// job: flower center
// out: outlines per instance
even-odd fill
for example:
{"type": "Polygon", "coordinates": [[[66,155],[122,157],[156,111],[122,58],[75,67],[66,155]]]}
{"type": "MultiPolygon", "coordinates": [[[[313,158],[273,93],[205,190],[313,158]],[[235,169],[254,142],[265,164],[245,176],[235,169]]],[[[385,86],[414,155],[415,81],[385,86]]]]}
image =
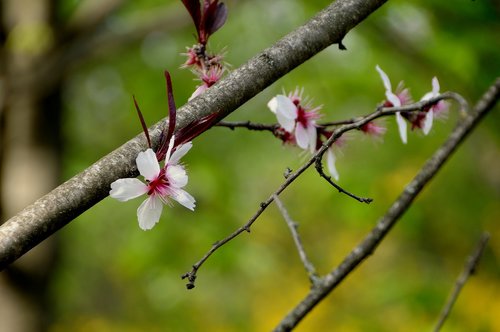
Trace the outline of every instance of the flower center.
{"type": "Polygon", "coordinates": [[[169,185],[169,181],[165,175],[166,173],[165,168],[161,168],[160,172],[156,178],[148,183],[148,187],[149,189],[147,193],[149,195],[157,195],[164,196],[167,194],[167,190],[169,185]]]}

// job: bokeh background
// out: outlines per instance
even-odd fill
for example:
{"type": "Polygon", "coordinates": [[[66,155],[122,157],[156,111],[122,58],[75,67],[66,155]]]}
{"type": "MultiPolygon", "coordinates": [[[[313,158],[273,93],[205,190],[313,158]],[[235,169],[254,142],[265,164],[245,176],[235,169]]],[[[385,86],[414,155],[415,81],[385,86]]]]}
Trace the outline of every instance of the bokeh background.
{"type": "MultiPolygon", "coordinates": [[[[44,330],[53,331],[269,331],[308,291],[309,283],[285,223],[274,204],[257,220],[250,234],[244,234],[216,252],[200,270],[195,289],[187,291],[180,277],[216,242],[247,221],[263,201],[282,183],[285,168],[297,169],[306,158],[296,149],[284,145],[268,133],[213,128],[195,140],[192,151],[184,158],[189,172],[188,191],[198,200],[195,213],[176,205],[165,209],[159,224],[151,232],[140,231],[135,214],[141,199],[123,203],[107,198],[62,229],[52,240],[50,264],[44,265],[44,281],[34,290],[21,281],[22,267],[3,273],[4,290],[0,294],[0,315],[27,323],[42,313],[44,330]],[[20,291],[23,301],[39,300],[16,311],[8,295],[20,291]]],[[[380,247],[298,326],[297,331],[421,331],[431,330],[465,261],[483,231],[491,232],[491,239],[476,275],[469,280],[442,331],[500,331],[500,118],[498,105],[427,187],[380,247]]],[[[324,120],[335,121],[369,113],[384,99],[384,89],[374,66],[381,65],[395,85],[403,79],[416,100],[431,89],[431,77],[438,76],[442,91],[457,91],[473,104],[500,73],[500,4],[497,0],[413,1],[391,0],[345,37],[346,51],[340,51],[334,44],[256,96],[226,119],[270,123],[276,120],[265,104],[273,95],[302,86],[315,105],[323,105],[324,120]]],[[[82,52],[75,50],[51,94],[51,112],[58,112],[52,123],[60,138],[46,144],[54,149],[59,182],[66,180],[141,131],[131,98],[134,93],[149,124],[157,122],[167,114],[163,69],[171,71],[177,105],[185,104],[197,84],[191,71],[179,67],[186,59],[180,54],[195,42],[191,20],[180,1],[146,0],[125,2],[90,29],[93,45],[80,33],[82,52]]],[[[305,247],[321,275],[329,272],[363,238],[459,120],[458,106],[453,103],[447,120],[437,121],[428,137],[411,131],[407,146],[400,143],[394,119],[385,120],[388,131],[382,140],[376,140],[351,132],[338,154],[339,184],[354,193],[375,199],[369,206],[337,193],[311,169],[280,196],[293,219],[298,222],[305,247]]],[[[229,15],[226,25],[211,38],[210,47],[213,51],[225,50],[227,62],[235,68],[313,16],[330,1],[280,0],[228,0],[229,15]]],[[[62,0],[51,2],[51,10],[61,30],[65,22],[90,20],[80,8],[86,1],[62,0]]],[[[36,52],[38,43],[58,43],[57,30],[43,33],[35,29],[41,38],[33,38],[30,44],[36,52]]],[[[5,28],[3,49],[16,46],[5,28]]],[[[2,198],[5,206],[13,199],[4,189],[2,198]]],[[[3,208],[3,219],[17,211],[3,208]]],[[[12,141],[2,140],[5,152],[12,141]]],[[[8,182],[4,166],[2,183],[8,182]]],[[[41,73],[50,81],[52,72],[41,73]]],[[[47,59],[58,56],[47,51],[47,59]]]]}

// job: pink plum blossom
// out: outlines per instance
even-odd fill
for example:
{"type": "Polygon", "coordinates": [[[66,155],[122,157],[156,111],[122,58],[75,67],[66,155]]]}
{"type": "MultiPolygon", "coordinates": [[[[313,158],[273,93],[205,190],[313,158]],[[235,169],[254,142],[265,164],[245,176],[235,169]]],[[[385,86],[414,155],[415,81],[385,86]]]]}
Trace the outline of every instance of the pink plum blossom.
{"type": "Polygon", "coordinates": [[[370,121],[360,127],[360,130],[367,135],[368,135],[376,137],[380,137],[384,135],[387,130],[387,128],[374,121],[370,121]]]}
{"type": "Polygon", "coordinates": [[[278,122],[283,129],[292,136],[296,143],[300,148],[314,152],[316,148],[317,138],[317,126],[316,121],[320,116],[318,112],[320,107],[312,108],[306,103],[302,102],[301,94],[297,90],[288,96],[282,95],[277,95],[270,100],[267,105],[272,112],[276,114],[278,122]]]}
{"type": "Polygon", "coordinates": [[[200,75],[200,78],[202,82],[202,84],[198,86],[189,99],[190,100],[201,94],[206,90],[217,82],[223,75],[225,70],[222,66],[218,65],[214,66],[211,66],[207,71],[203,71],[200,75]]]}
{"type": "MultiPolygon", "coordinates": [[[[422,130],[425,135],[429,133],[432,127],[433,121],[434,116],[446,110],[448,106],[446,102],[441,100],[434,104],[428,109],[427,108],[425,118],[423,121],[422,130]]],[[[432,78],[432,91],[425,94],[421,99],[421,101],[428,100],[435,97],[439,95],[440,86],[437,77],[432,78]]]]}
{"type": "MultiPolygon", "coordinates": [[[[380,75],[386,90],[385,94],[387,99],[384,104],[384,107],[399,107],[406,104],[411,103],[411,98],[408,89],[404,89],[402,83],[399,84],[395,95],[392,91],[391,83],[386,73],[377,65],[376,68],[380,75]]],[[[408,143],[407,142],[407,125],[405,120],[400,112],[396,112],[396,119],[401,139],[404,144],[408,143]]]]}
{"type": "Polygon", "coordinates": [[[192,146],[191,142],[180,145],[172,152],[174,145],[174,137],[172,137],[169,143],[169,147],[165,159],[165,165],[161,168],[158,162],[155,152],[150,148],[143,152],[139,152],[136,162],[139,173],[145,178],[145,183],[135,178],[118,179],[111,184],[110,196],[120,201],[127,201],[145,194],[149,197],[140,205],[137,211],[138,220],[140,228],[144,230],[149,230],[159,221],[163,208],[163,204],[171,205],[169,198],[175,200],[190,210],[194,210],[195,204],[195,199],[188,193],[182,189],[188,182],[188,177],[185,168],[179,163],[181,158],[187,153],[192,146]]]}

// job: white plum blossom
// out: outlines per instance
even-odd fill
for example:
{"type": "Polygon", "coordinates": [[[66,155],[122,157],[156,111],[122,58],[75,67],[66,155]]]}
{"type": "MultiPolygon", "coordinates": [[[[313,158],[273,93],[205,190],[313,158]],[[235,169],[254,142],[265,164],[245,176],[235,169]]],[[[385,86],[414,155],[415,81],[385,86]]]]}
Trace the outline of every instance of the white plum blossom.
{"type": "MultiPolygon", "coordinates": [[[[423,133],[426,135],[429,133],[432,127],[434,115],[447,109],[447,103],[441,100],[437,102],[437,103],[433,105],[427,110],[426,114],[422,128],[423,133]]],[[[440,86],[437,77],[433,77],[432,82],[432,91],[425,94],[421,99],[421,101],[428,100],[435,97],[439,95],[440,86]]]]}
{"type": "Polygon", "coordinates": [[[339,174],[337,170],[335,165],[336,159],[335,155],[333,151],[333,147],[330,147],[327,151],[327,167],[329,172],[337,182],[339,179],[339,174]]]}
{"type": "MultiPolygon", "coordinates": [[[[399,86],[397,90],[402,90],[396,94],[392,92],[391,83],[386,73],[377,65],[376,69],[379,73],[384,85],[385,89],[385,94],[387,99],[384,105],[386,107],[399,107],[409,102],[410,98],[409,97],[408,90],[402,88],[402,85],[399,86]]],[[[408,143],[407,142],[407,124],[400,112],[396,112],[396,119],[401,139],[404,144],[408,143]]]]}
{"type": "Polygon", "coordinates": [[[145,179],[145,183],[135,178],[118,179],[111,184],[110,196],[120,201],[127,201],[145,194],[149,197],[141,204],[137,210],[137,215],[140,228],[144,230],[149,230],[159,221],[164,204],[170,205],[169,198],[175,200],[190,210],[194,210],[195,204],[195,199],[188,193],[182,189],[188,182],[188,177],[185,168],[179,162],[182,157],[187,153],[192,146],[191,142],[186,143],[178,146],[172,154],[174,143],[174,137],[172,137],[169,143],[169,147],[165,159],[165,165],[161,168],[154,151],[150,148],[145,151],[138,154],[136,161],[139,172],[145,179]]]}
{"type": "Polygon", "coordinates": [[[319,107],[311,109],[308,105],[301,104],[301,94],[296,89],[295,93],[288,96],[284,95],[277,95],[270,100],[267,105],[270,110],[275,113],[279,124],[286,132],[290,134],[290,139],[295,141],[295,142],[300,148],[314,152],[316,148],[317,140],[317,130],[316,119],[320,117],[318,113],[319,107]]]}

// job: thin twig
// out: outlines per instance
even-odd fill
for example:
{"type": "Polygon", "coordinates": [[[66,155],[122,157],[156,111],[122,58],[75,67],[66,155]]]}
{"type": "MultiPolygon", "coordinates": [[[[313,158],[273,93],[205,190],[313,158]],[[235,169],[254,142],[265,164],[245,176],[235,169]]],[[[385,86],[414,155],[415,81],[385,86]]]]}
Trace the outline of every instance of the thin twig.
{"type": "Polygon", "coordinates": [[[221,121],[214,126],[216,126],[229,128],[229,129],[233,130],[236,128],[245,128],[249,130],[260,131],[270,131],[272,134],[280,126],[277,124],[269,124],[253,123],[249,121],[233,122],[232,122],[221,121]]]}
{"type": "Polygon", "coordinates": [[[472,254],[468,258],[464,267],[464,268],[459,276],[456,281],[455,286],[442,311],[433,332],[439,332],[448,316],[457,298],[463,287],[471,275],[474,274],[491,234],[484,232],[481,237],[476,246],[472,254]]]}
{"type": "MultiPolygon", "coordinates": [[[[446,142],[442,145],[426,163],[412,181],[407,185],[402,193],[368,235],[344,258],[343,262],[322,279],[322,284],[312,288],[308,294],[289,312],[277,326],[274,331],[290,331],[322,300],[334,289],[363,261],[372,254],[377,247],[403,214],[410,206],[417,195],[442,167],[446,161],[484,116],[493,108],[500,97],[500,77],[495,82],[482,97],[476,105],[474,112],[470,112],[457,126],[450,135],[446,142]]],[[[465,106],[463,98],[452,98],[459,101],[464,108],[465,106]]]]}
{"type": "Polygon", "coordinates": [[[320,176],[323,178],[335,188],[337,189],[339,193],[342,193],[362,203],[370,204],[373,200],[372,198],[366,198],[358,196],[344,189],[335,183],[330,176],[326,175],[323,170],[322,162],[321,158],[316,158],[315,165],[315,167],[320,176]]]}
{"type": "MultiPolygon", "coordinates": [[[[400,107],[384,108],[378,107],[376,111],[371,114],[364,117],[359,121],[348,125],[344,125],[336,129],[328,140],[313,155],[310,159],[297,170],[289,174],[279,188],[273,193],[269,197],[266,201],[260,203],[258,210],[255,213],[247,222],[225,238],[213,244],[209,251],[197,262],[193,265],[191,271],[185,273],[181,277],[188,280],[186,286],[189,290],[195,287],[195,282],[198,270],[204,263],[214,252],[225,244],[244,232],[250,232],[250,228],[256,220],[273,201],[275,196],[277,196],[282,192],[297,178],[314,163],[318,158],[321,159],[323,155],[332,143],[344,133],[350,130],[356,129],[369,122],[377,118],[385,116],[393,115],[397,112],[407,112],[418,111],[443,99],[453,99],[459,102],[463,110],[468,110],[468,103],[459,95],[452,92],[447,92],[425,101],[421,101],[413,104],[400,107]]],[[[345,193],[345,190],[340,193],[345,193]]]]}
{"type": "Polygon", "coordinates": [[[279,196],[274,196],[274,200],[286,223],[289,228],[291,233],[301,260],[307,273],[312,285],[314,285],[319,281],[319,277],[313,264],[308,257],[306,253],[302,243],[301,238],[298,232],[298,224],[292,220],[287,210],[284,205],[278,197],[279,196]]]}

